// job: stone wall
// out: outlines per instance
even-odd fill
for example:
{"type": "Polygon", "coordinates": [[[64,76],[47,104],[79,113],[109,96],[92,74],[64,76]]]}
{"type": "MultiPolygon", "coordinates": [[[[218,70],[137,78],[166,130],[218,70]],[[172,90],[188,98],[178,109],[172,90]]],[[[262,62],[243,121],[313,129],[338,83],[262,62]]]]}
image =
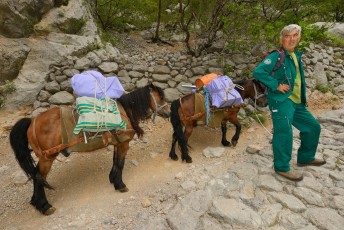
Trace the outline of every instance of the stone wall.
{"type": "MultiPolygon", "coordinates": [[[[197,78],[211,72],[226,72],[233,80],[251,77],[252,71],[262,58],[249,54],[220,55],[219,53],[214,53],[195,58],[179,52],[172,53],[165,50],[153,54],[145,51],[135,54],[122,54],[116,49],[110,46],[106,46],[108,47],[87,53],[84,57],[79,58],[70,56],[57,65],[51,66],[49,73],[46,77],[46,83],[44,88],[40,91],[34,104],[35,113],[41,112],[50,107],[62,105],[68,105],[73,104],[74,100],[73,91],[70,82],[70,78],[75,74],[88,70],[96,70],[102,73],[106,76],[118,76],[119,79],[126,91],[131,91],[138,87],[142,87],[151,82],[163,89],[169,102],[191,92],[189,88],[182,86],[187,84],[192,85],[197,78]]],[[[320,87],[330,87],[334,93],[340,95],[344,93],[344,49],[312,44],[305,52],[303,58],[305,65],[305,71],[308,90],[312,91],[320,87]]]]}

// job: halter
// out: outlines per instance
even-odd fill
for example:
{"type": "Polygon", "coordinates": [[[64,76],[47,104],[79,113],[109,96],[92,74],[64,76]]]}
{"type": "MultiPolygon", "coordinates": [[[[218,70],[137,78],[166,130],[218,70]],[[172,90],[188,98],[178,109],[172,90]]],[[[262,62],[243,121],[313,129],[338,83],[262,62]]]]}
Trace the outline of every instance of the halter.
{"type": "Polygon", "coordinates": [[[155,108],[154,112],[152,116],[152,120],[154,124],[155,122],[155,118],[158,113],[159,112],[166,106],[169,104],[166,102],[162,105],[158,105],[158,103],[157,103],[155,98],[152,92],[150,92],[150,94],[154,102],[155,108]]]}
{"type": "Polygon", "coordinates": [[[254,96],[255,102],[255,114],[257,119],[261,125],[267,132],[268,133],[271,135],[273,134],[268,130],[267,129],[262,123],[258,116],[256,112],[257,111],[256,104],[257,99],[258,99],[263,96],[267,94],[267,89],[265,89],[264,93],[258,95],[258,94],[255,83],[254,81],[253,83],[255,94],[255,98],[254,96]]]}
{"type": "Polygon", "coordinates": [[[256,103],[258,99],[266,95],[267,90],[263,91],[265,92],[261,94],[258,94],[258,92],[256,88],[255,82],[253,82],[254,92],[255,92],[254,101],[255,109],[256,107],[256,103]]]}

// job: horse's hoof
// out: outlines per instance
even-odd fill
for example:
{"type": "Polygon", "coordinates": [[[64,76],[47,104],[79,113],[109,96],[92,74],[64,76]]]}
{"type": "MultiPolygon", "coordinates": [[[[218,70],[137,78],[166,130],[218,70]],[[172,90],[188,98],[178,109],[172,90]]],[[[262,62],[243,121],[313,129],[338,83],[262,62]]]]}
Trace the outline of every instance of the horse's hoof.
{"type": "Polygon", "coordinates": [[[178,161],[178,156],[176,154],[172,154],[170,153],[169,155],[172,160],[177,161],[178,161]]]}
{"type": "Polygon", "coordinates": [[[178,161],[178,156],[174,157],[170,156],[171,159],[175,161],[178,161]]]}
{"type": "Polygon", "coordinates": [[[130,190],[126,187],[120,189],[118,189],[121,193],[128,192],[130,190]]]}
{"type": "Polygon", "coordinates": [[[51,207],[45,211],[44,214],[44,215],[48,215],[46,216],[53,214],[56,210],[56,208],[52,207],[51,207]]]}
{"type": "Polygon", "coordinates": [[[232,146],[235,147],[236,146],[238,142],[236,141],[232,141],[232,146]]]}
{"type": "Polygon", "coordinates": [[[227,141],[223,141],[221,142],[223,146],[227,147],[231,146],[231,143],[227,141]]]}
{"type": "Polygon", "coordinates": [[[186,160],[184,161],[187,163],[192,163],[193,162],[191,157],[187,157],[189,158],[183,158],[182,161],[186,160]]]}

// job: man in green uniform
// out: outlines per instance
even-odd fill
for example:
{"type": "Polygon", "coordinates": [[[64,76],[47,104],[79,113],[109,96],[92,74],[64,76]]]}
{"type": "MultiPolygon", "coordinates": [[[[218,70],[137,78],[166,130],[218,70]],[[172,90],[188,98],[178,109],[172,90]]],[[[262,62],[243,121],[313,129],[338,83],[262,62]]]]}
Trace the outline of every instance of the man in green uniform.
{"type": "Polygon", "coordinates": [[[253,73],[253,77],[265,84],[268,88],[268,102],[272,117],[273,125],[273,136],[272,143],[274,158],[274,168],[276,173],[293,181],[300,181],[304,178],[301,173],[290,169],[290,161],[292,156],[293,136],[293,131],[292,126],[296,127],[300,132],[301,143],[297,153],[297,166],[319,166],[327,163],[323,160],[319,159],[315,159],[321,128],[319,123],[309,111],[307,108],[306,95],[306,85],[304,73],[304,68],[301,59],[302,52],[294,51],[301,38],[301,27],[295,24],[291,24],[283,28],[280,35],[280,40],[285,57],[281,66],[273,72],[274,67],[280,57],[279,52],[273,52],[266,57],[256,68],[253,73]]]}

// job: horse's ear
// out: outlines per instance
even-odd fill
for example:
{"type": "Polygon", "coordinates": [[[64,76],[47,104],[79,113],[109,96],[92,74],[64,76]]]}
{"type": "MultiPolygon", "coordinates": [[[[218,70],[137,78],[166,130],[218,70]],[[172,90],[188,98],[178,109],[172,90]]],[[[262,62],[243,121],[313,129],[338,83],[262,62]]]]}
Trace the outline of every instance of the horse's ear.
{"type": "Polygon", "coordinates": [[[150,89],[155,89],[155,85],[151,82],[152,83],[148,83],[150,84],[148,85],[150,89]]]}

